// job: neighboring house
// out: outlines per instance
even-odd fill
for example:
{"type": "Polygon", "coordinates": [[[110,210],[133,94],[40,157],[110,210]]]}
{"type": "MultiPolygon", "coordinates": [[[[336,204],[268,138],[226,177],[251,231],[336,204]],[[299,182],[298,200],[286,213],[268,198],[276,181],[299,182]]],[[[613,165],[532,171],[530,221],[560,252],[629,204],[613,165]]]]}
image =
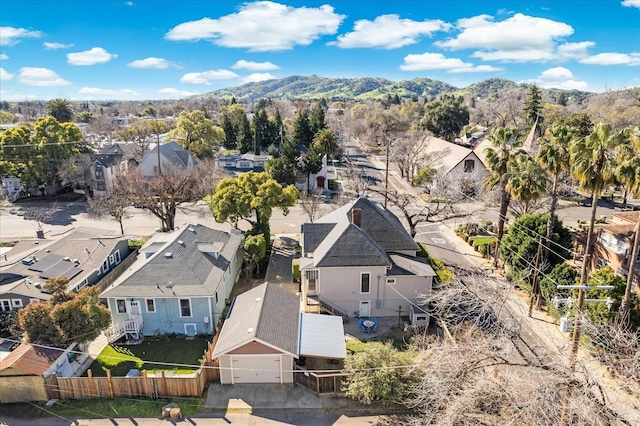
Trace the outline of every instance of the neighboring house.
{"type": "Polygon", "coordinates": [[[190,152],[182,147],[176,142],[171,142],[160,145],[160,154],[158,157],[158,145],[149,151],[146,151],[144,157],[138,166],[138,168],[144,177],[153,177],[157,172],[158,164],[160,163],[161,170],[171,169],[186,170],[190,170],[196,168],[196,162],[190,152]]]}
{"type": "Polygon", "coordinates": [[[429,137],[426,144],[425,153],[433,162],[433,166],[437,171],[439,184],[444,185],[455,185],[465,192],[472,192],[479,193],[481,185],[482,179],[486,171],[484,163],[474,150],[464,146],[453,143],[434,137],[429,137]]]}
{"type": "Polygon", "coordinates": [[[435,271],[421,258],[415,256],[419,247],[395,216],[381,205],[366,198],[359,198],[312,223],[302,225],[300,269],[302,273],[302,289],[303,305],[307,311],[326,310],[346,316],[377,317],[408,315],[412,306],[416,309],[423,303],[423,297],[430,294],[435,271]]]}
{"type": "Polygon", "coordinates": [[[635,256],[636,260],[633,276],[633,288],[637,291],[640,280],[640,248],[636,254],[631,254],[635,233],[635,227],[640,217],[640,211],[630,211],[626,212],[618,212],[613,214],[610,222],[600,226],[596,234],[595,242],[593,248],[593,254],[590,267],[593,270],[602,268],[609,265],[617,275],[627,277],[629,273],[629,268],[631,256],[635,256]]]}
{"type": "Polygon", "coordinates": [[[0,362],[0,379],[2,383],[0,387],[0,403],[22,402],[35,400],[44,401],[49,400],[44,379],[55,374],[60,377],[70,377],[80,368],[83,361],[88,358],[87,345],[73,343],[67,349],[51,347],[46,341],[40,341],[35,344],[22,343],[0,362]]]}
{"type": "Polygon", "coordinates": [[[0,310],[7,311],[23,307],[32,301],[46,300],[51,296],[41,290],[47,279],[61,277],[69,279],[68,291],[78,291],[88,285],[96,285],[121,263],[130,253],[127,238],[113,234],[113,231],[84,227],[80,227],[57,240],[22,241],[5,254],[0,265],[0,310]]]}
{"type": "Polygon", "coordinates": [[[123,154],[116,153],[114,154],[91,154],[92,165],[91,166],[92,188],[94,196],[103,196],[111,194],[114,185],[115,179],[126,171],[127,167],[127,162],[123,154]]]}
{"type": "Polygon", "coordinates": [[[170,233],[158,233],[139,250],[138,258],[127,271],[101,293],[100,297],[105,298],[112,315],[113,326],[105,333],[111,342],[125,336],[135,340],[144,335],[171,333],[192,336],[199,334],[212,334],[215,324],[220,320],[228,298],[240,272],[243,259],[243,234],[236,229],[229,232],[209,228],[201,225],[187,225],[170,233]]]}
{"type": "Polygon", "coordinates": [[[15,201],[23,190],[20,178],[13,176],[6,176],[2,176],[0,184],[0,197],[4,197],[10,201],[15,201]]]}
{"type": "Polygon", "coordinates": [[[225,384],[254,383],[293,383],[294,360],[302,358],[318,358],[335,360],[340,362],[346,358],[344,331],[341,317],[334,316],[300,313],[300,298],[275,284],[265,283],[235,297],[215,346],[212,358],[219,359],[220,371],[220,383],[225,384]]]}
{"type": "Polygon", "coordinates": [[[224,150],[215,157],[216,167],[222,168],[233,171],[242,172],[250,171],[261,172],[263,171],[267,161],[271,157],[267,154],[263,152],[259,155],[257,155],[253,152],[249,152],[244,154],[240,154],[239,151],[226,151],[224,150]]]}
{"type": "MultiPolygon", "coordinates": [[[[328,175],[327,159],[326,155],[323,155],[322,160],[322,169],[316,174],[311,174],[309,177],[308,187],[307,184],[307,177],[296,168],[295,185],[299,191],[307,191],[308,188],[312,192],[319,190],[328,189],[328,184],[327,173],[328,175]]],[[[301,152],[298,162],[300,166],[310,149],[302,145],[297,145],[295,148],[301,152]]]]}

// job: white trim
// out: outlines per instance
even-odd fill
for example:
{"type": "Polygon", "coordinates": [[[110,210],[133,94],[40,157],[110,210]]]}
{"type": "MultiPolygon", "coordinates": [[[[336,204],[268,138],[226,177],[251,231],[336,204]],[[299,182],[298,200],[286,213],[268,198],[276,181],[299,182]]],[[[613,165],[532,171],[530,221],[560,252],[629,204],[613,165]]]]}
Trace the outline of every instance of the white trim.
{"type": "Polygon", "coordinates": [[[154,298],[145,298],[145,311],[148,313],[156,313],[157,311],[155,300],[154,298]],[[149,307],[148,302],[150,299],[153,303],[153,308],[155,308],[151,311],[147,308],[149,307]]]}
{"type": "Polygon", "coordinates": [[[299,355],[287,351],[281,348],[268,343],[260,339],[253,337],[238,344],[228,349],[221,353],[217,353],[216,354],[214,350],[213,358],[217,358],[226,355],[234,355],[229,353],[249,343],[256,342],[275,350],[279,353],[289,355],[295,359],[299,359],[299,355]]]}
{"type": "Polygon", "coordinates": [[[360,317],[364,317],[363,316],[361,313],[361,306],[364,302],[365,303],[367,304],[369,308],[368,311],[369,311],[367,316],[366,314],[365,317],[371,317],[371,311],[372,301],[370,300],[359,300],[358,303],[358,314],[360,317]]]}
{"type": "Polygon", "coordinates": [[[20,308],[24,307],[23,304],[22,299],[12,299],[11,302],[12,307],[15,308],[20,308]]]}
{"type": "Polygon", "coordinates": [[[187,326],[193,326],[194,331],[194,335],[193,336],[197,335],[197,324],[195,323],[184,323],[184,327],[185,335],[189,336],[188,332],[187,331],[187,326]]]}
{"type": "MultiPolygon", "coordinates": [[[[210,296],[209,299],[208,307],[209,313],[209,331],[213,331],[213,324],[215,320],[216,319],[212,316],[212,304],[213,300],[210,296]]],[[[215,294],[217,295],[217,291],[215,294]]],[[[217,308],[217,304],[215,307],[217,308]]],[[[215,308],[214,310],[213,312],[215,312],[215,308]]]]}
{"type": "Polygon", "coordinates": [[[192,318],[193,316],[193,312],[192,307],[191,298],[178,298],[178,309],[180,318],[192,318]],[[183,316],[182,313],[182,308],[181,301],[183,300],[187,300],[189,303],[189,311],[190,315],[188,316],[183,316]]]}
{"type": "Polygon", "coordinates": [[[397,281],[396,278],[388,277],[386,279],[386,284],[389,285],[395,285],[397,281]]]}
{"type": "Polygon", "coordinates": [[[115,250],[113,254],[114,254],[115,260],[115,264],[117,265],[121,262],[121,258],[119,250],[120,249],[116,250],[115,250]]]}
{"type": "Polygon", "coordinates": [[[114,299],[115,301],[116,312],[119,314],[121,314],[128,313],[126,299],[122,298],[118,299],[114,299]],[[124,303],[124,311],[120,311],[120,306],[118,303],[118,301],[123,301],[124,303]]]}
{"type": "MultiPolygon", "coordinates": [[[[283,371],[283,356],[282,352],[277,354],[228,354],[230,367],[231,377],[231,384],[235,384],[234,372],[233,367],[233,358],[245,358],[268,357],[272,357],[277,356],[279,360],[279,372],[280,384],[284,384],[283,371]]],[[[274,371],[273,369],[269,371],[274,371]]],[[[269,383],[268,381],[264,383],[269,383]]]]}

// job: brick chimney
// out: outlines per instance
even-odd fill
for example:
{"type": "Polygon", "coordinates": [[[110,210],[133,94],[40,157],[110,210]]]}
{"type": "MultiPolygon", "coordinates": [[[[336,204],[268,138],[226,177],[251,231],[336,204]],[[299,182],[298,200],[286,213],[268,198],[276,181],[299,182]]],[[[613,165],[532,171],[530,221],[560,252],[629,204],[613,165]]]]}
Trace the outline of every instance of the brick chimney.
{"type": "Polygon", "coordinates": [[[361,227],[361,209],[357,208],[352,208],[351,213],[352,219],[352,223],[357,226],[360,227],[361,227]]]}

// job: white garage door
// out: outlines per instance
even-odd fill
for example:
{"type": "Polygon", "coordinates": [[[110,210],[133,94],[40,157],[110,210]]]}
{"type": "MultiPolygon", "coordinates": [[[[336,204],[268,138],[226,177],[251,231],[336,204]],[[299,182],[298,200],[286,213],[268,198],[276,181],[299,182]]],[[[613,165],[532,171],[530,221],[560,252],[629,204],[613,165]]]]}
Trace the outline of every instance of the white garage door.
{"type": "Polygon", "coordinates": [[[281,360],[279,355],[250,355],[246,356],[235,356],[231,357],[233,379],[233,383],[281,383],[281,360]]]}

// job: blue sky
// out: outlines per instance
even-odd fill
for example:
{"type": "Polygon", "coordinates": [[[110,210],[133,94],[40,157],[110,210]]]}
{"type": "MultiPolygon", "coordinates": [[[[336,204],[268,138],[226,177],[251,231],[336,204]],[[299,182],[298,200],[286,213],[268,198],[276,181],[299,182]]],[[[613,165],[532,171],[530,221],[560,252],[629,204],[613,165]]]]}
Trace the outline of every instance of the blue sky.
{"type": "Polygon", "coordinates": [[[253,81],[297,75],[315,74],[328,77],[382,77],[396,81],[427,77],[462,87],[487,78],[496,77],[551,87],[599,92],[640,86],[640,0],[567,0],[491,1],[469,0],[377,1],[292,1],[270,2],[192,1],[2,0],[0,7],[0,98],[8,101],[34,99],[113,99],[132,100],[178,98],[253,81]]]}

